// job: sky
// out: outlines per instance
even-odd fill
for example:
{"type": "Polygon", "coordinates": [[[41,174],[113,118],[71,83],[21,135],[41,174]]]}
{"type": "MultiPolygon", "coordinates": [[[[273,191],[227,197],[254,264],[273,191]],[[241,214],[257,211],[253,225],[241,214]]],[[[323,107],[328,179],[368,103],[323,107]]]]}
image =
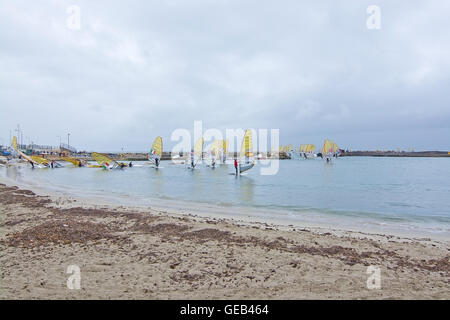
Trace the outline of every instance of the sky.
{"type": "Polygon", "coordinates": [[[45,1],[1,0],[0,5],[0,144],[9,144],[10,135],[19,123],[26,141],[55,146],[70,133],[70,144],[79,150],[98,151],[148,151],[154,138],[161,135],[166,149],[177,143],[169,140],[173,131],[180,128],[193,130],[195,120],[203,120],[203,128],[232,129],[239,128],[280,129],[280,144],[314,144],[321,146],[325,138],[333,139],[341,147],[354,150],[381,149],[450,150],[450,1],[375,1],[221,0],[79,1],[53,0],[45,1]],[[370,5],[378,5],[379,15],[367,10],[370,5]],[[70,9],[73,4],[79,8],[79,26],[76,11],[70,9]],[[372,29],[375,18],[380,28],[372,29]]]}

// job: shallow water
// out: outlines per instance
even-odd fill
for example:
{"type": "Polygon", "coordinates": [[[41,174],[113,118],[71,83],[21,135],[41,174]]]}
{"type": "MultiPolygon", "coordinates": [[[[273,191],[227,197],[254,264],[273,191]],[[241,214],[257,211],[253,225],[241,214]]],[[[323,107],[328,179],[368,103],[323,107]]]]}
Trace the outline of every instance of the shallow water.
{"type": "Polygon", "coordinates": [[[343,227],[352,225],[354,229],[364,225],[439,233],[450,238],[450,158],[393,158],[347,157],[334,160],[332,164],[327,164],[322,160],[282,160],[277,175],[261,175],[258,164],[244,176],[238,177],[229,174],[234,171],[232,165],[220,165],[213,169],[202,165],[193,170],[187,170],[184,165],[177,165],[163,160],[161,169],[157,170],[138,162],[131,168],[107,171],[100,169],[76,168],[69,164],[60,169],[0,168],[1,174],[22,183],[32,183],[69,194],[84,195],[101,194],[125,204],[149,206],[159,202],[183,201],[216,206],[230,212],[251,207],[252,216],[264,215],[281,220],[321,222],[343,227]]]}

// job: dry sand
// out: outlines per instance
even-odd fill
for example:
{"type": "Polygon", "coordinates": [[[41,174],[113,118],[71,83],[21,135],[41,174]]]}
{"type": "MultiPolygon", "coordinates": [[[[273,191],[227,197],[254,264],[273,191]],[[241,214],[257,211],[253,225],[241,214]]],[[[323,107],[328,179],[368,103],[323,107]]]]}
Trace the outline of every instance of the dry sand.
{"type": "Polygon", "coordinates": [[[319,231],[308,229],[288,229],[262,223],[247,224],[236,221],[182,215],[149,209],[137,209],[132,207],[91,205],[69,198],[40,196],[30,191],[0,184],[0,298],[7,299],[331,299],[450,299],[450,242],[445,240],[418,239],[350,232],[319,231]],[[81,272],[81,290],[69,290],[66,283],[70,275],[66,273],[69,265],[78,265],[81,272]],[[367,289],[368,266],[380,267],[381,273],[381,289],[367,289]]]}

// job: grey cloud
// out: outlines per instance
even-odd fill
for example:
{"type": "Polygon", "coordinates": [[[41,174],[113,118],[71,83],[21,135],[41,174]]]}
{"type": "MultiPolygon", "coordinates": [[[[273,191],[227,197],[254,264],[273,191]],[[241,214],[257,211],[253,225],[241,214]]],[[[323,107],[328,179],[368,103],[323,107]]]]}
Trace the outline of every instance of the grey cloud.
{"type": "Polygon", "coordinates": [[[42,143],[56,143],[56,136],[71,132],[74,145],[81,149],[96,150],[147,150],[155,135],[162,135],[167,141],[175,128],[192,129],[194,120],[203,120],[206,127],[229,128],[280,128],[282,144],[321,143],[327,136],[347,148],[405,148],[450,149],[450,113],[448,89],[450,82],[450,44],[447,39],[449,4],[443,1],[377,2],[382,11],[382,29],[377,31],[366,30],[366,11],[370,1],[354,1],[343,3],[332,1],[214,1],[128,1],[76,1],[81,9],[81,31],[72,31],[66,28],[66,8],[74,3],[67,0],[42,3],[23,1],[6,2],[0,10],[0,135],[3,141],[9,139],[9,131],[19,122],[28,135],[42,143]]]}

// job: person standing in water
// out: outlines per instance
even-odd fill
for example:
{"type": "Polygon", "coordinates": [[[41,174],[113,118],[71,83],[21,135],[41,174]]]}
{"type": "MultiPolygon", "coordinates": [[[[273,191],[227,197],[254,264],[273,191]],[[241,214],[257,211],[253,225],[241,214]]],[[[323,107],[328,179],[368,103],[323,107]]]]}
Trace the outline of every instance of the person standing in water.
{"type": "Polygon", "coordinates": [[[52,159],[51,164],[51,168],[54,168],[54,161],[52,159]]]}
{"type": "Polygon", "coordinates": [[[234,159],[234,164],[236,175],[238,175],[238,164],[237,159],[234,159]]]}

